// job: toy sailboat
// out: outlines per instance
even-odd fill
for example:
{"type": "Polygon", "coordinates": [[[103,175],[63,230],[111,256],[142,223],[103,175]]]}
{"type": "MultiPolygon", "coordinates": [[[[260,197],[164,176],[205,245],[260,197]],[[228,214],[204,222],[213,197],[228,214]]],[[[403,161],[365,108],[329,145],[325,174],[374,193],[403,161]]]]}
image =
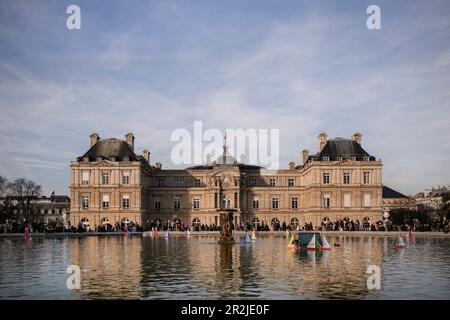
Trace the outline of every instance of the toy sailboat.
{"type": "Polygon", "coordinates": [[[191,233],[190,229],[187,229],[186,234],[188,236],[192,235],[191,234],[191,233]]]}
{"type": "Polygon", "coordinates": [[[327,240],[323,234],[321,234],[322,242],[322,246],[321,250],[330,250],[331,247],[330,246],[327,240]]]}
{"type": "Polygon", "coordinates": [[[289,235],[289,231],[287,228],[285,232],[286,236],[287,238],[289,235]]]}
{"type": "Polygon", "coordinates": [[[254,230],[253,229],[251,239],[252,241],[256,241],[257,240],[256,231],[254,230]]]}
{"type": "Polygon", "coordinates": [[[396,248],[404,248],[405,246],[405,244],[402,237],[400,235],[398,238],[398,244],[397,242],[396,248]]]}
{"type": "Polygon", "coordinates": [[[245,236],[243,237],[242,238],[242,242],[245,243],[251,242],[251,240],[248,234],[248,232],[245,232],[245,236]]]}
{"type": "Polygon", "coordinates": [[[315,251],[322,250],[322,247],[317,239],[315,233],[312,238],[308,244],[307,246],[307,250],[311,251],[315,251]]]}

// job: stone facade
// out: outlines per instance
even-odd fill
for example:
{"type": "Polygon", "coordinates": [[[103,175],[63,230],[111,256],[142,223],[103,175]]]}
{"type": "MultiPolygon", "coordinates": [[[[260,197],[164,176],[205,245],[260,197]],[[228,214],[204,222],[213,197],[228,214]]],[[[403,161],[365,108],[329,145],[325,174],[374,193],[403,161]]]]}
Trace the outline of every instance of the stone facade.
{"type": "Polygon", "coordinates": [[[112,139],[102,139],[96,134],[91,135],[91,147],[87,153],[71,163],[71,222],[74,226],[81,222],[91,226],[119,222],[133,222],[144,225],[157,219],[164,224],[167,220],[180,221],[189,226],[196,223],[220,225],[218,207],[228,207],[236,209],[234,217],[236,224],[249,222],[255,225],[263,222],[271,226],[275,222],[297,225],[308,223],[319,226],[324,218],[336,219],[348,217],[361,220],[367,217],[373,222],[383,218],[382,199],[382,162],[370,155],[361,146],[361,134],[357,133],[350,139],[337,138],[329,140],[323,132],[318,138],[318,152],[311,156],[306,149],[301,154],[302,164],[297,166],[291,161],[289,168],[272,171],[256,166],[237,162],[229,153],[224,145],[224,154],[214,162],[181,170],[165,170],[159,162],[151,166],[150,153],[147,149],[139,156],[134,153],[134,135],[127,134],[124,140],[112,139]]]}

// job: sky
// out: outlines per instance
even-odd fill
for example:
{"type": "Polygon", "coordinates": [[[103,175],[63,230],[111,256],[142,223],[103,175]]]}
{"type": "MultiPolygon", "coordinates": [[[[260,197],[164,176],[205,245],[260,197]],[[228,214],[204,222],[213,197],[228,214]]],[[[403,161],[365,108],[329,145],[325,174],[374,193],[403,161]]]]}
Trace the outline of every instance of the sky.
{"type": "Polygon", "coordinates": [[[151,162],[161,161],[164,168],[178,168],[171,161],[171,133],[178,128],[193,130],[194,121],[202,121],[204,128],[280,129],[280,166],[287,168],[290,161],[301,162],[301,149],[317,152],[317,134],[325,131],[328,136],[350,138],[355,131],[361,132],[363,149],[383,161],[383,183],[405,194],[413,194],[433,186],[450,184],[450,18],[450,1],[271,1],[265,0],[127,1],[1,0],[0,5],[0,174],[12,180],[23,176],[42,185],[44,193],[68,194],[70,182],[70,163],[90,148],[89,134],[97,131],[101,138],[123,138],[127,132],[134,132],[136,153],[148,147],[151,151],[151,162]],[[381,30],[368,30],[366,9],[373,3],[381,8],[381,30]],[[81,30],[68,30],[66,7],[74,4],[81,8],[81,30]]]}

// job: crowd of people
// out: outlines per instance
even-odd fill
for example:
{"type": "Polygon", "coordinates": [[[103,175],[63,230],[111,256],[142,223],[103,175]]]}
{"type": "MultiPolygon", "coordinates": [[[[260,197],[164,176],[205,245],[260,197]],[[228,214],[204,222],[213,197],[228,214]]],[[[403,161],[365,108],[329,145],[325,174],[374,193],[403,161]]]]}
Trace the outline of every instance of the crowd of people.
{"type": "MultiPolygon", "coordinates": [[[[312,223],[299,224],[275,223],[270,226],[264,222],[257,224],[253,224],[249,221],[236,225],[232,224],[232,229],[236,231],[250,231],[254,230],[261,231],[312,231],[402,231],[431,232],[441,232],[448,233],[450,229],[450,224],[448,219],[433,220],[430,224],[421,224],[415,223],[411,224],[393,225],[389,220],[372,222],[368,219],[363,219],[362,221],[345,218],[332,221],[326,217],[319,226],[314,227],[312,223]]],[[[76,226],[70,226],[54,222],[47,224],[43,222],[23,223],[16,221],[0,224],[0,234],[7,233],[24,233],[28,226],[31,233],[65,233],[104,232],[140,232],[149,230],[168,231],[221,231],[220,226],[213,224],[202,224],[198,223],[190,225],[179,222],[168,221],[163,224],[159,219],[142,226],[132,222],[127,224],[116,222],[115,224],[89,225],[80,223],[76,226]]]]}

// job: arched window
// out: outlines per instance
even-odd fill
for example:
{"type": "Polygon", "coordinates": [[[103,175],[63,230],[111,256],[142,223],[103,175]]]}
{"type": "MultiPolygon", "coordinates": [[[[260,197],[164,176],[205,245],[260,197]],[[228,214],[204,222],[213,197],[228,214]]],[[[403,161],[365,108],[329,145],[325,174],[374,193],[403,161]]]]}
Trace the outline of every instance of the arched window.
{"type": "Polygon", "coordinates": [[[178,218],[176,218],[172,221],[175,221],[173,222],[177,224],[182,222],[181,221],[179,218],[178,218]]]}
{"type": "Polygon", "coordinates": [[[123,218],[122,221],[123,224],[127,225],[131,223],[132,221],[131,220],[127,218],[123,218]]]}
{"type": "Polygon", "coordinates": [[[254,228],[256,228],[260,225],[260,221],[259,219],[255,217],[255,218],[252,219],[252,224],[254,228]]]}
{"type": "Polygon", "coordinates": [[[271,224],[274,225],[280,224],[280,223],[279,219],[275,218],[274,217],[271,221],[271,224]]]}
{"type": "Polygon", "coordinates": [[[291,220],[291,224],[296,227],[299,225],[299,220],[296,218],[292,218],[291,220]]]}
{"type": "Polygon", "coordinates": [[[101,224],[103,225],[110,224],[110,220],[107,218],[105,217],[101,219],[101,224]]]}
{"type": "Polygon", "coordinates": [[[197,226],[201,224],[201,223],[200,219],[196,218],[194,218],[192,222],[192,225],[197,226]]]}
{"type": "Polygon", "coordinates": [[[81,221],[82,224],[85,225],[89,225],[89,219],[86,218],[82,218],[81,221]]]}

